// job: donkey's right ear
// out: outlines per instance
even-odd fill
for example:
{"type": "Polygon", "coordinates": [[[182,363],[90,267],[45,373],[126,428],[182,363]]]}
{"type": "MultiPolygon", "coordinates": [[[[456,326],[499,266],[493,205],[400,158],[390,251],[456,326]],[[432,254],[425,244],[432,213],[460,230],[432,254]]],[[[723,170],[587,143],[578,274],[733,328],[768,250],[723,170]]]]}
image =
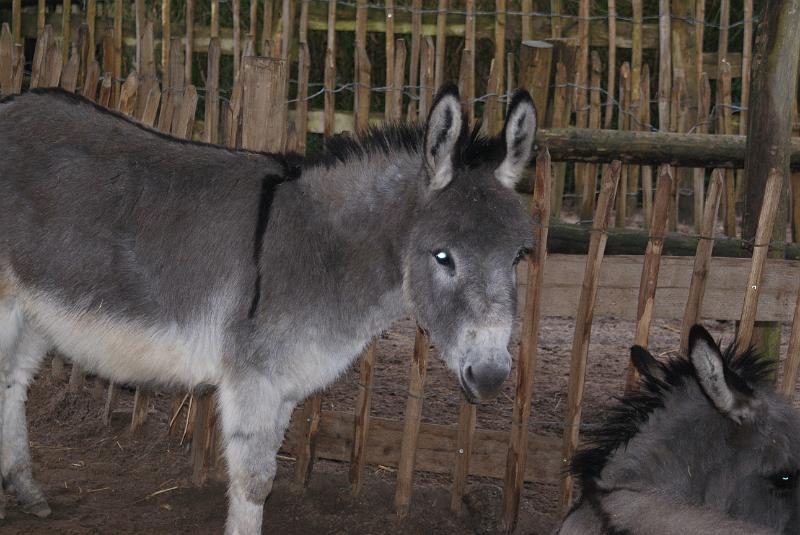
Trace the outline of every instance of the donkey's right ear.
{"type": "Polygon", "coordinates": [[[703,391],[717,409],[729,418],[739,424],[748,421],[753,421],[755,417],[757,400],[753,395],[753,391],[734,371],[730,370],[718,346],[708,331],[699,325],[695,325],[690,329],[689,340],[689,358],[695,369],[698,381],[703,391]]]}
{"type": "Polygon", "coordinates": [[[453,84],[448,84],[439,91],[433,104],[427,122],[424,141],[424,160],[427,172],[430,179],[430,189],[435,190],[441,189],[449,184],[453,176],[453,158],[462,130],[463,121],[460,101],[457,87],[453,84]]]}
{"type": "Polygon", "coordinates": [[[644,377],[655,379],[659,381],[664,381],[665,377],[664,367],[654,356],[643,347],[638,345],[633,345],[630,351],[632,363],[640,374],[644,377]]]}

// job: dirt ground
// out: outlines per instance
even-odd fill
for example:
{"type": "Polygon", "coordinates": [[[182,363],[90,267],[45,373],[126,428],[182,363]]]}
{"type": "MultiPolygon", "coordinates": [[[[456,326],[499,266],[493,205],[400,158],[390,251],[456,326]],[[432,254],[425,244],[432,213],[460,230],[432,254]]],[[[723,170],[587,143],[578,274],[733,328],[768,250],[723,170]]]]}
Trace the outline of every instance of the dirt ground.
{"type": "MultiPolygon", "coordinates": [[[[68,393],[63,382],[51,379],[48,366],[34,382],[29,396],[28,415],[35,473],[47,493],[54,514],[45,521],[22,513],[11,499],[0,527],[3,534],[58,532],[68,534],[109,533],[222,533],[226,508],[224,483],[218,479],[199,489],[190,484],[189,450],[167,434],[172,392],[156,394],[143,433],[133,437],[128,430],[128,419],[121,415],[106,428],[101,422],[102,401],[93,397],[91,379],[77,395],[68,393]]],[[[383,467],[368,466],[364,489],[358,498],[351,497],[346,464],[317,461],[308,489],[298,492],[291,487],[293,462],[282,460],[275,486],[265,510],[265,533],[291,534],[471,534],[486,535],[496,532],[501,480],[472,479],[463,514],[459,518],[449,512],[449,476],[416,473],[410,518],[398,522],[393,508],[394,472],[383,467]]],[[[530,431],[560,436],[563,425],[570,344],[574,328],[573,319],[545,318],[542,323],[530,431]]],[[[583,430],[599,424],[603,409],[621,392],[628,348],[633,338],[633,322],[597,318],[593,327],[583,415],[583,430]]],[[[403,418],[414,325],[405,320],[379,340],[372,415],[403,418]]],[[[423,421],[456,424],[460,398],[454,380],[433,351],[431,356],[424,406],[423,421]]],[[[555,485],[526,484],[517,534],[548,534],[557,523],[555,485]]],[[[497,400],[478,408],[478,427],[507,431],[509,427],[513,387],[510,380],[497,400]]],[[[349,410],[354,404],[358,371],[356,365],[323,395],[323,409],[349,410]]],[[[651,336],[651,348],[663,357],[678,348],[678,323],[655,321],[651,336]]],[[[731,340],[733,324],[707,322],[714,335],[731,340]]],[[[124,391],[119,407],[124,410],[132,404],[132,391],[124,391]]]]}

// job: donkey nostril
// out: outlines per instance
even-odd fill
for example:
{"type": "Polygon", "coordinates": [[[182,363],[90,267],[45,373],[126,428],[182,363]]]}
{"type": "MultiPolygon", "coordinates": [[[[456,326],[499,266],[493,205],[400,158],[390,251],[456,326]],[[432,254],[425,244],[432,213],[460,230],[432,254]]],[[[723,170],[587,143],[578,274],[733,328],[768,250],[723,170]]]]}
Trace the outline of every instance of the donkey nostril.
{"type": "Polygon", "coordinates": [[[472,370],[472,366],[470,365],[465,368],[465,377],[469,383],[474,384],[475,382],[475,378],[472,370]]]}

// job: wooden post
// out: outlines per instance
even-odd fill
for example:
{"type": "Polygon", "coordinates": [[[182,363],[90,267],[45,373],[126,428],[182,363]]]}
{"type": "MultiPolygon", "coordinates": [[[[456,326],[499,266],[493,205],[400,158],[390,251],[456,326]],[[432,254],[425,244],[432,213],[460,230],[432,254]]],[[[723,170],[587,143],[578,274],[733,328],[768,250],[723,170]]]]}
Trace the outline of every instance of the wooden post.
{"type": "Polygon", "coordinates": [[[7,23],[3,23],[0,27],[0,96],[7,96],[13,94],[13,78],[14,48],[13,37],[7,23]]]}
{"type": "Polygon", "coordinates": [[[403,90],[405,79],[406,45],[404,39],[397,39],[395,45],[395,51],[393,81],[392,93],[391,97],[392,103],[392,113],[391,120],[400,121],[403,115],[403,90]]]}
{"type": "Polygon", "coordinates": [[[680,353],[683,357],[688,355],[689,332],[692,326],[700,322],[702,306],[714,243],[714,238],[717,216],[723,184],[723,172],[716,168],[712,173],[705,204],[700,233],[701,238],[698,243],[695,258],[694,266],[681,330],[680,353]]]}
{"type": "MultiPolygon", "coordinates": [[[[752,266],[748,279],[737,337],[736,344],[737,351],[741,352],[746,350],[751,343],[755,321],[763,270],[768,253],[777,215],[779,211],[781,194],[784,177],[783,173],[777,169],[773,169],[767,181],[753,247],[752,266]]],[[[770,356],[777,359],[776,355],[770,356]]]]}
{"type": "Polygon", "coordinates": [[[308,100],[307,102],[310,65],[310,57],[308,44],[305,42],[300,42],[298,48],[298,85],[296,109],[296,119],[295,132],[296,140],[294,150],[301,154],[305,154],[307,147],[308,113],[308,100]]]}
{"type": "Polygon", "coordinates": [[[248,150],[271,152],[284,152],[286,132],[285,127],[269,130],[269,124],[286,125],[286,92],[287,66],[285,61],[273,58],[255,57],[244,58],[242,73],[243,96],[242,133],[242,147],[248,150]]]}
{"type": "MultiPolygon", "coordinates": [[[[659,171],[652,221],[650,227],[650,235],[644,257],[638,298],[636,330],[634,344],[644,347],[648,346],[650,328],[652,323],[661,257],[668,219],[673,178],[668,165],[662,165],[659,171]]],[[[629,391],[637,387],[639,378],[635,367],[629,362],[626,387],[629,391]]]]}
{"type": "MultiPolygon", "coordinates": [[[[748,240],[755,237],[754,245],[758,246],[770,241],[778,245],[770,255],[783,258],[782,244],[786,242],[786,227],[788,208],[788,195],[779,198],[773,231],[763,240],[758,236],[766,206],[770,184],[776,174],[780,177],[779,190],[788,191],[789,161],[789,138],[791,130],[792,104],[797,92],[798,65],[800,49],[797,45],[796,29],[800,26],[800,0],[773,0],[766,3],[759,21],[753,65],[747,129],[747,147],[745,157],[745,180],[744,211],[742,221],[742,238],[748,240]]],[[[761,352],[777,360],[779,352],[780,323],[760,324],[756,332],[761,352]]],[[[757,247],[754,251],[754,260],[759,251],[757,247]]]]}
{"type": "Polygon", "coordinates": [[[422,42],[422,47],[420,67],[420,82],[421,88],[419,97],[420,97],[419,115],[420,121],[424,120],[428,115],[432,104],[435,84],[435,74],[434,70],[435,64],[435,48],[433,40],[429,37],[425,37],[422,42]]]}
{"type": "MultiPolygon", "coordinates": [[[[710,105],[711,95],[710,84],[706,73],[702,73],[700,79],[700,88],[698,92],[698,123],[697,132],[702,134],[707,132],[707,124],[710,120],[710,105]]],[[[694,210],[694,223],[696,232],[702,232],[702,225],[704,220],[702,216],[704,213],[703,200],[705,173],[705,168],[694,168],[693,173],[694,210]]]]}
{"type": "Polygon", "coordinates": [[[459,410],[458,427],[458,433],[455,446],[450,509],[455,513],[460,513],[462,506],[462,500],[465,493],[469,471],[469,467],[476,422],[476,406],[462,399],[459,410]]]}
{"type": "Polygon", "coordinates": [[[192,83],[192,64],[194,41],[194,24],[195,0],[186,0],[185,28],[185,58],[184,65],[185,71],[184,78],[187,83],[192,83]]]}
{"type": "MultiPolygon", "coordinates": [[[[567,403],[567,415],[565,423],[561,459],[567,469],[578,443],[584,384],[594,306],[599,282],[600,270],[603,258],[610,215],[618,185],[621,165],[619,161],[614,161],[609,165],[603,178],[594,217],[593,226],[582,289],[576,314],[576,324],[572,347],[567,403]]],[[[573,478],[566,470],[561,482],[559,512],[562,516],[568,509],[571,502],[573,478]]]]}
{"type": "Polygon", "coordinates": [[[466,107],[467,117],[470,125],[474,124],[475,118],[475,108],[474,104],[475,92],[475,69],[476,51],[475,47],[476,43],[475,12],[475,0],[465,0],[465,26],[464,49],[459,77],[459,85],[462,89],[461,94],[462,105],[466,107]]]}
{"type": "MultiPolygon", "coordinates": [[[[647,227],[652,219],[653,205],[653,191],[652,174],[653,170],[651,166],[646,165],[641,167],[642,197],[642,205],[645,227],[647,227]]],[[[642,102],[646,104],[641,107],[640,121],[641,121],[639,130],[648,132],[651,128],[650,95],[650,70],[649,65],[645,64],[642,69],[641,84],[641,93],[642,102]]]]}
{"type": "Polygon", "coordinates": [[[543,277],[547,254],[547,244],[550,201],[551,173],[550,156],[546,148],[538,155],[536,163],[536,174],[532,204],[532,218],[535,248],[527,258],[528,274],[519,350],[517,362],[517,377],[512,416],[511,433],[508,448],[503,495],[503,528],[509,534],[515,529],[518,517],[520,498],[523,486],[528,447],[528,423],[530,415],[533,390],[533,381],[538,351],[538,340],[541,311],[540,301],[543,288],[543,277]]]}
{"type": "MultiPolygon", "coordinates": [[[[619,92],[619,102],[618,129],[623,131],[630,130],[630,96],[631,92],[630,73],[630,67],[628,62],[624,62],[621,67],[620,71],[619,92]]],[[[615,228],[624,228],[627,211],[627,183],[629,175],[630,166],[625,164],[622,168],[619,183],[619,190],[616,197],[615,228]]]]}
{"type": "Polygon", "coordinates": [[[419,77],[419,70],[422,28],[422,13],[421,15],[422,4],[422,0],[411,0],[411,40],[410,61],[409,84],[409,91],[410,99],[408,109],[408,120],[413,121],[417,119],[417,104],[416,100],[419,77]]]}
{"type": "Polygon", "coordinates": [[[427,368],[428,342],[427,336],[418,326],[415,339],[413,360],[410,369],[409,392],[407,399],[400,456],[398,466],[395,496],[395,506],[398,517],[405,518],[409,513],[416,450],[423,402],[424,386],[427,368]]]}
{"type": "Polygon", "coordinates": [[[319,429],[319,425],[321,410],[321,396],[318,394],[314,394],[305,401],[303,416],[305,431],[300,447],[300,451],[296,452],[296,460],[294,476],[294,483],[295,488],[304,488],[308,483],[315,458],[316,438],[319,429]]]}
{"type": "Polygon", "coordinates": [[[562,35],[561,6],[561,0],[550,0],[550,15],[551,33],[551,37],[556,38],[560,38],[562,35]]]}
{"type": "MultiPolygon", "coordinates": [[[[589,56],[589,19],[590,11],[589,0],[579,0],[578,17],[577,51],[575,81],[575,124],[577,128],[586,128],[588,124],[588,92],[586,88],[588,84],[589,56]]],[[[586,177],[586,164],[576,163],[574,168],[576,203],[579,213],[583,213],[586,209],[587,200],[584,198],[587,192],[586,177]]]]}
{"type": "Polygon", "coordinates": [[[789,400],[793,400],[797,382],[798,370],[800,367],[800,291],[798,291],[786,359],[784,366],[783,374],[780,385],[780,391],[789,400]]]}
{"type": "Polygon", "coordinates": [[[266,43],[271,41],[273,37],[273,28],[274,4],[273,0],[264,0],[263,24],[262,33],[262,55],[267,55],[270,53],[266,44],[266,43]]]}
{"type": "Polygon", "coordinates": [[[161,66],[162,78],[162,82],[165,87],[169,87],[170,55],[171,23],[171,17],[170,12],[171,4],[171,0],[162,0],[162,12],[161,16],[162,30],[161,66]]]}
{"type": "Polygon", "coordinates": [[[519,72],[519,87],[528,90],[532,97],[540,121],[544,121],[547,115],[547,109],[550,86],[553,54],[553,44],[543,41],[522,41],[520,49],[519,72]]]}
{"type": "Polygon", "coordinates": [[[324,74],[324,133],[325,137],[330,137],[334,132],[335,94],[334,95],[336,71],[335,53],[336,49],[335,36],[336,6],[336,2],[329,2],[327,43],[325,59],[324,74]]]}
{"type": "Polygon", "coordinates": [[[72,40],[71,37],[71,19],[72,5],[71,0],[63,0],[62,15],[62,37],[63,41],[62,50],[62,63],[66,63],[71,47],[72,40]]]}
{"type": "Polygon", "coordinates": [[[123,0],[114,0],[113,39],[114,54],[113,65],[114,89],[113,106],[117,106],[119,102],[121,86],[122,71],[123,13],[123,0]]]}
{"type": "MultiPolygon", "coordinates": [[[[449,0],[439,0],[438,7],[436,32],[435,55],[434,88],[437,92],[443,83],[446,45],[446,23],[449,0]]],[[[387,54],[387,58],[392,56],[387,54]]],[[[389,86],[388,82],[386,85],[389,86]]]]}
{"type": "Polygon", "coordinates": [[[367,7],[366,0],[358,0],[355,39],[355,78],[356,86],[354,108],[356,127],[356,132],[365,132],[369,126],[370,99],[371,87],[371,65],[366,45],[367,21],[367,7]]]}
{"type": "Polygon", "coordinates": [[[353,436],[353,445],[351,453],[351,463],[349,476],[353,494],[357,495],[361,492],[363,471],[366,464],[366,449],[369,425],[372,394],[373,372],[375,362],[376,344],[373,340],[363,353],[360,360],[360,371],[358,396],[356,401],[353,436]]]}
{"type": "MultiPolygon", "coordinates": [[[[727,59],[722,59],[719,64],[718,99],[718,132],[724,134],[733,134],[732,127],[731,66],[727,59]]],[[[724,229],[726,235],[736,237],[735,191],[734,174],[732,169],[726,169],[725,176],[724,229]]]]}
{"type": "Polygon", "coordinates": [[[233,74],[234,78],[239,74],[241,58],[241,24],[240,15],[241,7],[240,0],[229,0],[231,4],[232,15],[233,65],[233,74]]]}
{"type": "Polygon", "coordinates": [[[616,76],[616,13],[615,0],[608,0],[607,4],[608,10],[608,65],[607,94],[604,124],[604,129],[610,129],[613,117],[616,76]]]}
{"type": "MultiPolygon", "coordinates": [[[[258,0],[250,0],[249,21],[249,30],[248,32],[253,41],[256,46],[259,41],[258,36],[258,0]]],[[[307,0],[305,3],[307,6],[307,0]]]]}
{"type": "MultiPolygon", "coordinates": [[[[394,7],[394,0],[385,0],[385,46],[386,68],[386,87],[389,89],[385,96],[385,103],[384,112],[385,120],[391,120],[395,117],[394,105],[397,100],[395,93],[395,84],[394,80],[395,66],[394,7]]],[[[402,94],[399,101],[402,105],[402,94]]]]}
{"type": "Polygon", "coordinates": [[[130,427],[130,432],[133,434],[138,434],[147,418],[147,417],[151,395],[147,389],[137,388],[135,392],[134,399],[133,409],[130,427]]]}
{"type": "Polygon", "coordinates": [[[194,417],[194,426],[192,437],[191,455],[192,471],[192,483],[196,486],[203,486],[208,478],[209,473],[216,464],[216,421],[217,417],[216,410],[216,405],[213,392],[205,392],[195,397],[196,411],[194,417]]]}
{"type": "Polygon", "coordinates": [[[670,4],[669,0],[659,0],[659,74],[658,81],[659,85],[658,92],[659,128],[662,131],[669,131],[670,127],[669,123],[670,117],[670,92],[672,87],[671,68],[671,47],[670,43],[671,31],[671,23],[670,4]]]}
{"type": "MultiPolygon", "coordinates": [[[[599,54],[596,50],[592,51],[591,62],[591,70],[590,85],[591,89],[589,107],[588,127],[591,129],[600,129],[600,115],[601,111],[600,107],[601,97],[600,78],[602,71],[602,65],[600,59],[599,54]]],[[[595,204],[595,199],[597,168],[597,164],[585,164],[584,169],[583,190],[581,193],[580,220],[582,221],[591,219],[595,204]]]]}
{"type": "MultiPolygon", "coordinates": [[[[555,128],[560,128],[565,126],[564,121],[569,109],[567,81],[567,71],[564,63],[559,62],[556,64],[555,89],[553,103],[552,126],[555,128]]],[[[563,197],[565,186],[565,162],[558,162],[554,167],[554,177],[553,186],[551,192],[551,217],[555,219],[560,218],[561,209],[563,201],[563,197]]]]}
{"type": "Polygon", "coordinates": [[[46,0],[38,0],[37,5],[37,37],[41,36],[42,32],[43,32],[45,27],[46,11],[46,0]]]}
{"type": "Polygon", "coordinates": [[[219,137],[219,81],[220,47],[219,38],[212,38],[209,43],[208,52],[208,65],[206,79],[205,114],[203,140],[208,143],[218,143],[219,137]]]}

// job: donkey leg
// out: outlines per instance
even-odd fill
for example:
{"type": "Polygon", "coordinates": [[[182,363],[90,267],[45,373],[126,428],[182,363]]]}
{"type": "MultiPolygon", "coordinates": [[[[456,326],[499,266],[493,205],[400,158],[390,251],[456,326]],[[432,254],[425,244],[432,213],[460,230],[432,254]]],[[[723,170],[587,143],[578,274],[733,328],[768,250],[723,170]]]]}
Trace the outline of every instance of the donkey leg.
{"type": "Polygon", "coordinates": [[[226,458],[229,474],[229,507],[225,535],[253,535],[261,533],[264,503],[271,490],[277,466],[276,455],[281,443],[295,403],[282,399],[276,388],[263,378],[249,379],[220,386],[219,395],[222,427],[226,458]]]}
{"type": "Polygon", "coordinates": [[[14,354],[7,361],[2,378],[1,412],[2,430],[0,456],[0,471],[7,486],[14,490],[24,511],[40,517],[47,517],[51,512],[43,492],[33,478],[32,465],[29,446],[25,408],[28,386],[46,353],[47,345],[46,340],[27,326],[23,326],[14,354]]]}
{"type": "MultiPolygon", "coordinates": [[[[20,333],[23,324],[21,311],[17,302],[2,291],[3,287],[0,287],[0,451],[2,450],[3,438],[3,410],[6,395],[5,390],[6,378],[13,366],[20,333]]],[[[4,490],[7,485],[3,478],[2,470],[0,470],[0,519],[5,518],[5,495],[4,490]]],[[[0,284],[4,281],[0,278],[0,284]]]]}

